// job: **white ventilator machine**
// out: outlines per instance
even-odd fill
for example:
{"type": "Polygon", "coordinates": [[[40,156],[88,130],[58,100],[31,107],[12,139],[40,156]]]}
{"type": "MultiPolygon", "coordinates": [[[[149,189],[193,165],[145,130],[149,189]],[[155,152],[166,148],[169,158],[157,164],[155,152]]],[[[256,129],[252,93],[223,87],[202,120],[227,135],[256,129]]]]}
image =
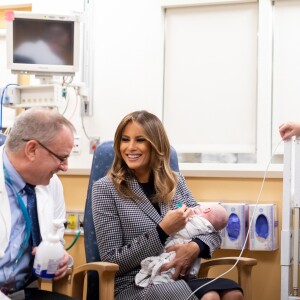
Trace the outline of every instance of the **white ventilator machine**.
{"type": "Polygon", "coordinates": [[[298,284],[299,280],[298,276],[299,264],[299,221],[300,199],[300,137],[290,140],[292,141],[285,142],[284,149],[283,187],[282,218],[281,245],[281,300],[285,300],[300,299],[298,292],[298,284]]]}

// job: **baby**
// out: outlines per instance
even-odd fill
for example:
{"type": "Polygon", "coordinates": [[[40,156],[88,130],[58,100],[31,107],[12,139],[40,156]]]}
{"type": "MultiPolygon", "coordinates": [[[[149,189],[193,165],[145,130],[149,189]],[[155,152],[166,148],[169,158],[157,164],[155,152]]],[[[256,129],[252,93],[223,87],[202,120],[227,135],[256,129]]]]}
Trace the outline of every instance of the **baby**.
{"type": "MultiPolygon", "coordinates": [[[[195,237],[201,234],[207,234],[221,230],[226,227],[228,220],[228,216],[227,212],[223,206],[219,204],[209,204],[205,205],[199,205],[193,208],[188,222],[184,228],[168,238],[166,243],[165,248],[177,244],[187,243],[191,241],[193,237],[195,237]]],[[[135,284],[141,287],[146,287],[151,284],[158,284],[173,281],[172,276],[175,272],[174,267],[164,272],[160,273],[161,266],[171,261],[176,255],[175,251],[170,252],[164,252],[158,256],[148,257],[141,262],[141,269],[135,278],[135,284]]],[[[197,276],[200,266],[200,260],[197,260],[192,268],[190,272],[190,276],[197,276]]]]}

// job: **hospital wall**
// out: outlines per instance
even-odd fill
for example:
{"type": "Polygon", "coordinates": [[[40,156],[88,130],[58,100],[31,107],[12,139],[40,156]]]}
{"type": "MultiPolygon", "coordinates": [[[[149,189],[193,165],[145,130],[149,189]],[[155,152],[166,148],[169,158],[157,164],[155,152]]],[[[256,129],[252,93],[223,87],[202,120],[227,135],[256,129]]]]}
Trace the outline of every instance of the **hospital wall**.
{"type": "MultiPolygon", "coordinates": [[[[101,141],[111,140],[115,129],[119,121],[126,113],[138,109],[146,109],[162,117],[163,81],[162,12],[161,3],[166,1],[155,0],[145,1],[132,1],[128,2],[117,0],[115,1],[89,1],[95,3],[95,11],[97,34],[95,49],[95,81],[93,105],[93,116],[84,119],[85,129],[89,136],[101,137],[101,141]]],[[[200,201],[246,202],[255,203],[261,186],[262,178],[186,177],[189,186],[196,199],[200,201]]],[[[79,106],[73,121],[81,143],[81,155],[72,156],[69,161],[71,171],[69,175],[59,175],[62,180],[68,210],[84,210],[89,175],[77,175],[76,170],[87,174],[93,156],[89,151],[89,142],[82,129],[79,106]]],[[[243,255],[247,257],[253,257],[258,260],[258,264],[253,270],[253,300],[263,299],[268,300],[280,300],[280,250],[270,252],[254,251],[245,250],[243,255]]],[[[288,93],[281,97],[284,101],[285,106],[282,110],[282,115],[287,107],[291,107],[294,114],[289,114],[286,120],[293,119],[298,119],[299,92],[299,68],[294,68],[295,73],[287,71],[289,76],[284,76],[283,70],[279,72],[282,76],[280,82],[288,81],[287,87],[288,93]]],[[[263,171],[269,159],[269,152],[271,120],[270,115],[271,107],[259,106],[257,110],[259,113],[267,111],[266,118],[263,114],[262,122],[250,128],[257,128],[258,151],[263,146],[268,154],[262,164],[263,171]]],[[[279,233],[281,228],[282,198],[282,179],[267,179],[260,199],[260,203],[277,203],[279,218],[279,233]]],[[[48,3],[41,1],[33,0],[33,11],[41,10],[54,11],[58,8],[66,13],[77,11],[81,12],[84,1],[80,0],[64,1],[55,0],[48,3]]],[[[2,72],[2,78],[1,86],[12,82],[16,79],[6,67],[5,48],[1,44],[0,51],[1,55],[0,64],[2,72]]],[[[81,237],[70,251],[75,259],[75,264],[79,265],[85,262],[83,237],[81,237]]],[[[234,250],[217,250],[214,256],[238,256],[240,251],[234,250]]],[[[268,90],[268,85],[264,81],[259,84],[259,96],[263,89],[268,90]]],[[[66,246],[70,245],[75,237],[66,235],[66,246]]],[[[217,128],[221,127],[223,136],[227,131],[218,123],[211,122],[208,126],[216,124],[217,128]]],[[[267,103],[268,95],[258,97],[261,103],[267,103]]],[[[298,57],[298,47],[288,47],[289,59],[291,50],[295,51],[298,57]]],[[[274,127],[274,135],[279,139],[277,122],[274,127]]],[[[202,108],[198,99],[192,108],[202,108]]],[[[180,124],[185,124],[184,128],[192,128],[189,122],[185,123],[181,120],[180,124]]],[[[3,115],[4,119],[10,119],[6,110],[3,115]]],[[[294,6],[296,1],[282,1],[294,6]]],[[[228,104],[228,98],[224,96],[221,101],[228,104]]],[[[11,1],[5,1],[9,4],[24,1],[11,1]]],[[[1,35],[0,42],[4,43],[4,35],[1,35]]],[[[261,154],[258,152],[258,161],[261,161],[261,154]]],[[[297,41],[297,35],[293,35],[293,40],[297,41]]],[[[232,278],[236,278],[236,273],[232,273],[232,278]]],[[[225,115],[228,120],[228,109],[225,115]]],[[[239,136],[236,132],[236,127],[234,136],[239,136]]],[[[251,80],[256,81],[255,75],[251,80]]],[[[268,66],[268,59],[264,65],[268,66]]],[[[284,60],[284,67],[288,62],[284,60]]],[[[206,75],[212,71],[208,69],[206,75]]],[[[260,4],[268,1],[259,1],[260,4]]],[[[269,76],[260,76],[267,79],[269,76]]],[[[265,32],[260,32],[261,37],[265,32]]],[[[286,41],[283,45],[289,45],[286,41]]],[[[292,62],[292,66],[298,65],[292,62]]],[[[183,101],[188,100],[184,96],[183,101]]]]}
{"type": "MultiPolygon", "coordinates": [[[[186,177],[187,184],[195,197],[198,201],[214,201],[255,203],[261,188],[262,178],[225,178],[191,177],[186,177]]],[[[280,249],[273,251],[253,251],[245,250],[242,256],[256,258],[259,264],[253,268],[252,276],[253,300],[263,299],[266,300],[280,300],[280,249]]],[[[84,208],[87,188],[89,179],[88,176],[70,175],[65,175],[61,174],[60,177],[63,183],[67,209],[83,210],[84,208]]],[[[267,179],[264,185],[260,199],[260,203],[277,203],[279,221],[279,234],[281,229],[282,197],[282,179],[267,179]]],[[[70,251],[74,257],[76,266],[85,262],[83,237],[82,236],[70,251]]],[[[237,256],[240,254],[240,250],[225,250],[219,249],[214,253],[214,257],[237,256]]],[[[210,275],[215,276],[220,274],[228,269],[228,267],[220,267],[210,275]]],[[[236,271],[231,271],[227,276],[233,279],[237,280],[237,275],[236,271]]],[[[66,241],[67,245],[71,244],[75,236],[66,236],[66,241]]]]}

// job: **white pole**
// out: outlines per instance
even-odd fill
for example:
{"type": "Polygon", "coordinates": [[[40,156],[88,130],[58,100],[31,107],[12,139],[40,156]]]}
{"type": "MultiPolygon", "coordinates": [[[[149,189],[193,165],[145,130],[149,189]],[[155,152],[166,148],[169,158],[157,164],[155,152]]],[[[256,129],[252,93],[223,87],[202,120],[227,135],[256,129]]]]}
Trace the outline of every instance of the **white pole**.
{"type": "Polygon", "coordinates": [[[292,173],[292,140],[284,143],[284,155],[283,178],[283,192],[282,215],[282,219],[281,242],[281,300],[285,300],[289,299],[290,291],[290,274],[291,276],[290,268],[292,260],[291,245],[292,239],[291,204],[292,173]]]}
{"type": "Polygon", "coordinates": [[[299,206],[298,208],[294,208],[294,221],[293,248],[293,292],[293,296],[298,296],[298,269],[299,255],[298,250],[299,252],[299,206]]]}
{"type": "Polygon", "coordinates": [[[294,245],[293,252],[294,256],[293,267],[293,295],[298,297],[298,280],[299,248],[299,221],[300,199],[300,142],[297,138],[294,142],[294,150],[295,161],[293,165],[294,167],[294,175],[295,173],[294,180],[292,181],[294,188],[294,195],[293,200],[294,200],[292,204],[294,209],[294,235],[293,233],[294,239],[293,238],[294,245]]]}

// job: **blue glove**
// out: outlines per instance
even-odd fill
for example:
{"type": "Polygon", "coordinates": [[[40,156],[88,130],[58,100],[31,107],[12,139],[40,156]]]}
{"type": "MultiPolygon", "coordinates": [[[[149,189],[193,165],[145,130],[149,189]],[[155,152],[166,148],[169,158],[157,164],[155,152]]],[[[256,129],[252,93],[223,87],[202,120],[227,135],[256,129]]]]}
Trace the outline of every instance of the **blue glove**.
{"type": "Polygon", "coordinates": [[[268,221],[266,217],[267,216],[260,214],[262,215],[259,215],[256,221],[255,228],[256,232],[258,236],[263,238],[265,239],[267,238],[269,234],[269,230],[268,221]]]}
{"type": "Polygon", "coordinates": [[[228,223],[226,227],[226,230],[228,234],[229,239],[233,241],[237,239],[239,236],[241,228],[240,220],[236,213],[231,213],[228,219],[228,223]]]}

